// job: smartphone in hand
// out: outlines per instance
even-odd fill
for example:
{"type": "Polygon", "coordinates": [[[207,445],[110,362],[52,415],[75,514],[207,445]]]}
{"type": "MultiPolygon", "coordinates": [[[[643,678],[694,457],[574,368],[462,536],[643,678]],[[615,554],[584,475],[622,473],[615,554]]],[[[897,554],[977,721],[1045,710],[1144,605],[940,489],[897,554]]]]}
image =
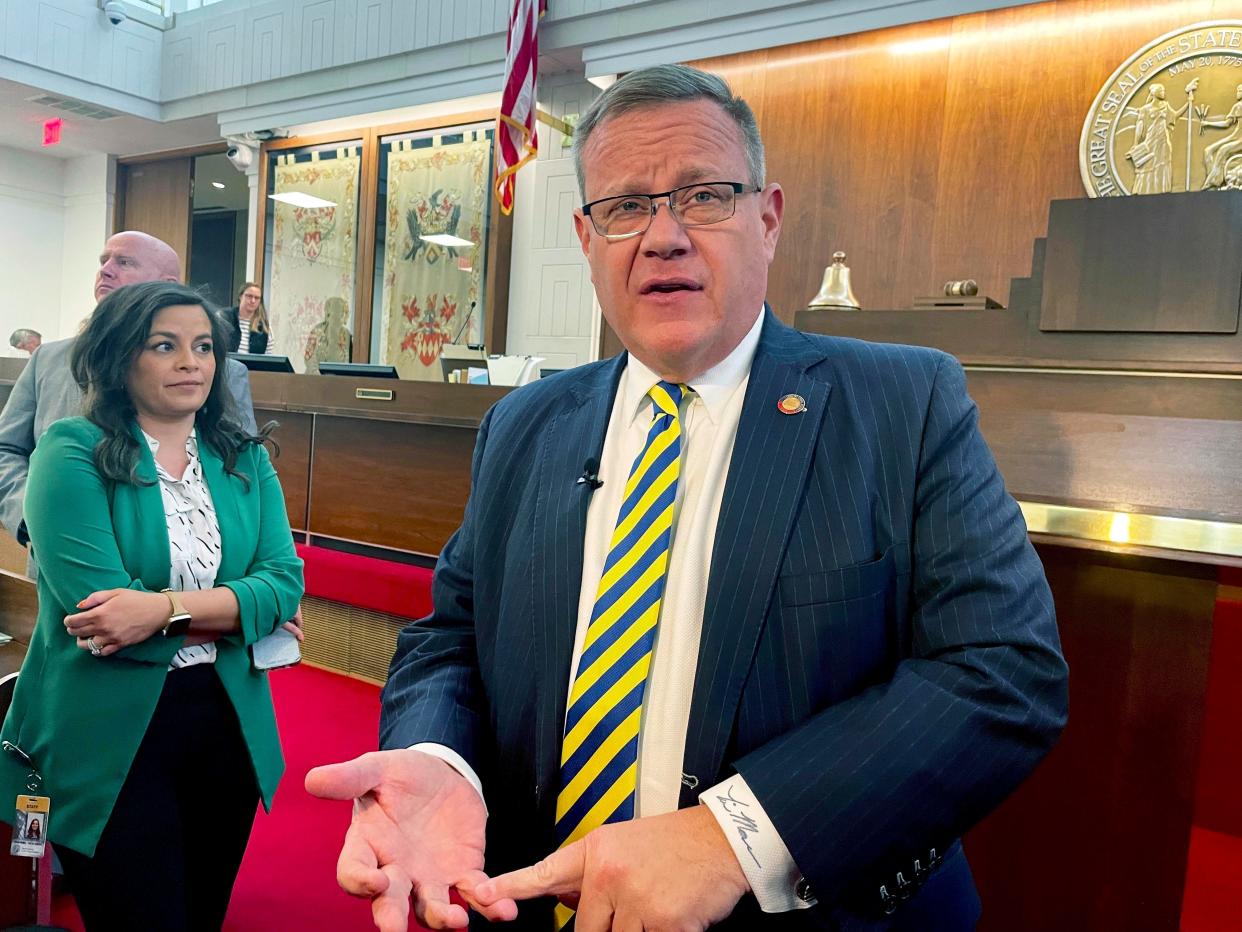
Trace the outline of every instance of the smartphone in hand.
{"type": "Polygon", "coordinates": [[[282,626],[276,629],[273,633],[262,638],[251,645],[252,661],[254,668],[262,670],[273,670],[294,665],[301,661],[301,654],[299,642],[295,635],[282,626]]]}

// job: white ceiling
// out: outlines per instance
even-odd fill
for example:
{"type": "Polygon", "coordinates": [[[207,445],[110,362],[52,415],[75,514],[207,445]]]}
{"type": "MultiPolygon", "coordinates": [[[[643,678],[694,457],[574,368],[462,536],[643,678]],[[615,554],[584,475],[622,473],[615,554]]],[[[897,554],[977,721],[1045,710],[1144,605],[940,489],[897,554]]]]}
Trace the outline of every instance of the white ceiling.
{"type": "Polygon", "coordinates": [[[249,183],[247,175],[235,169],[224,154],[197,156],[194,160],[194,187],[193,210],[213,209],[246,210],[249,205],[249,183]],[[213,182],[223,184],[224,188],[216,188],[213,182]]]}
{"type": "Polygon", "coordinates": [[[206,115],[173,122],[162,123],[127,115],[98,120],[31,102],[27,98],[43,96],[49,92],[0,78],[0,145],[66,159],[89,154],[106,153],[121,156],[137,155],[217,142],[221,139],[216,115],[206,115]],[[60,145],[42,147],[42,126],[45,121],[57,117],[63,120],[60,145]]]}

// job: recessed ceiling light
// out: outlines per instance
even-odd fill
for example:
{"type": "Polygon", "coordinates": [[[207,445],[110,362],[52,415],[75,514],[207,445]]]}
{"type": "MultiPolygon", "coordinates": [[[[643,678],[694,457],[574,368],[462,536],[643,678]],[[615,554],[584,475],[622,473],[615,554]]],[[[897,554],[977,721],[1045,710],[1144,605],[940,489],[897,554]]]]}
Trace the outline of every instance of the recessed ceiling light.
{"type": "Polygon", "coordinates": [[[429,235],[421,235],[419,239],[433,244],[451,247],[468,247],[476,245],[472,241],[448,234],[431,234],[429,235]]]}
{"type": "Polygon", "coordinates": [[[276,200],[293,206],[305,208],[323,208],[336,206],[335,202],[325,200],[303,192],[288,192],[269,195],[270,199],[276,200]]]}
{"type": "Polygon", "coordinates": [[[216,181],[211,182],[212,186],[218,189],[224,189],[226,185],[222,182],[216,181]]]}

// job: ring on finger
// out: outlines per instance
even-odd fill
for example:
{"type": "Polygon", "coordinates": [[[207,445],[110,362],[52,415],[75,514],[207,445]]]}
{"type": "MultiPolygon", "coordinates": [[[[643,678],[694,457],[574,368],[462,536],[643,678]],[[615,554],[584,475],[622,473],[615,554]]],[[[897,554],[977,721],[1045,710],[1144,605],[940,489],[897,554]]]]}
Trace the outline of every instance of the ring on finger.
{"type": "Polygon", "coordinates": [[[94,636],[87,638],[86,644],[92,655],[97,656],[102,655],[102,648],[97,642],[94,636]]]}

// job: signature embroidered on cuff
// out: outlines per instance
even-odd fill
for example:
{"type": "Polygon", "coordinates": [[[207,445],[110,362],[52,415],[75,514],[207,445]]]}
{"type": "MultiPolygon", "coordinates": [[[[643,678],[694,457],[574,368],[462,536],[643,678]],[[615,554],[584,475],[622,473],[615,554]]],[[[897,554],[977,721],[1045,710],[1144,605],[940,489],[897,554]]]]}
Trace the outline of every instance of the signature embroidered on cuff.
{"type": "Polygon", "coordinates": [[[751,803],[738,799],[733,795],[735,787],[730,786],[727,795],[717,795],[716,799],[724,812],[734,824],[741,842],[745,847],[757,867],[763,868],[752,847],[749,840],[751,835],[759,836],[759,824],[743,809],[750,809],[751,803]]]}

